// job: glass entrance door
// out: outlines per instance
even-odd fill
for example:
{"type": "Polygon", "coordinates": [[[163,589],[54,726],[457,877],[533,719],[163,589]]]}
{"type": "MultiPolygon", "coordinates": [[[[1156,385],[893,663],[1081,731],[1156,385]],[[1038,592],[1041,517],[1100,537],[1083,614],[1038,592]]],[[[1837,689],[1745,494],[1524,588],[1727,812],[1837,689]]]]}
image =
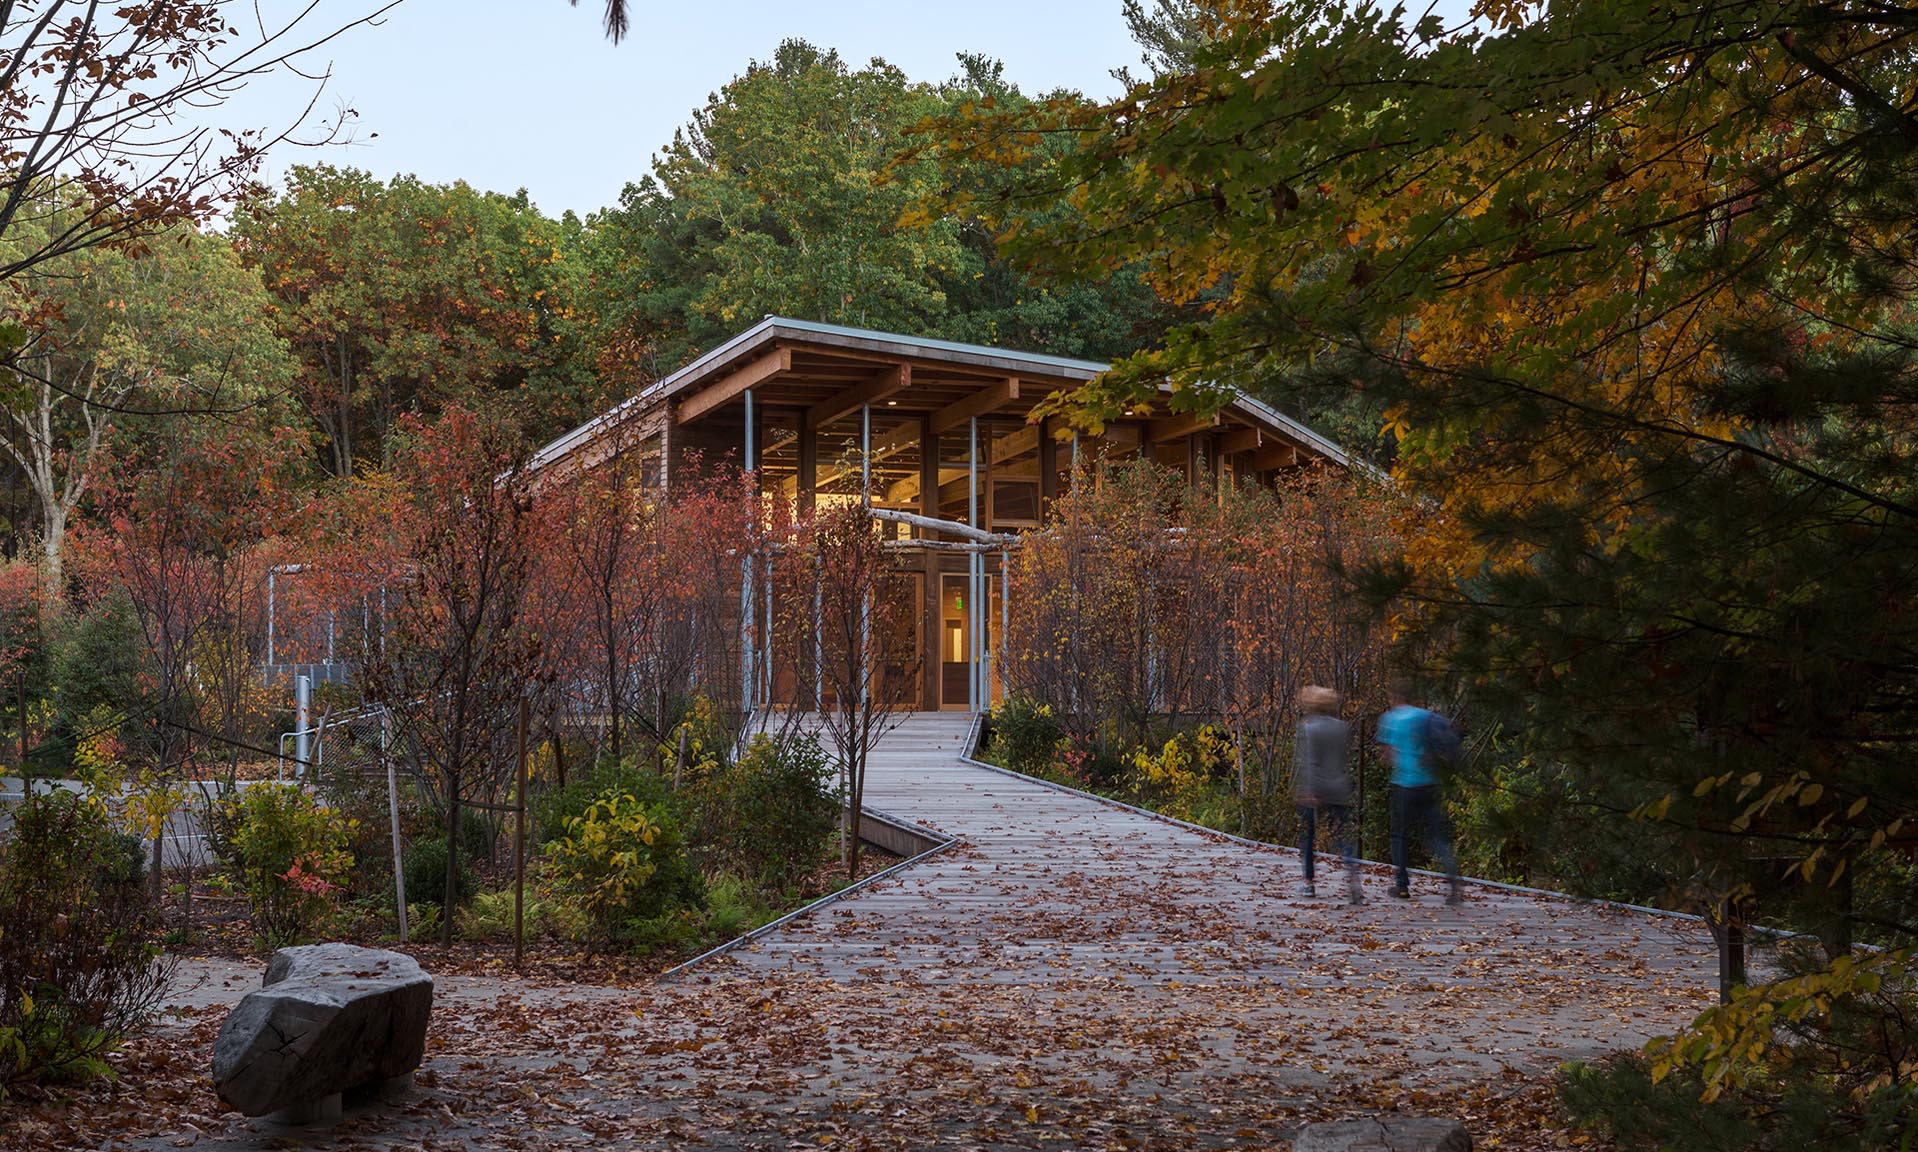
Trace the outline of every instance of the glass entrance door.
{"type": "Polygon", "coordinates": [[[940,625],[939,640],[940,680],[940,709],[964,710],[970,707],[969,690],[970,668],[970,623],[967,598],[968,578],[965,574],[942,574],[940,578],[940,625]]]}

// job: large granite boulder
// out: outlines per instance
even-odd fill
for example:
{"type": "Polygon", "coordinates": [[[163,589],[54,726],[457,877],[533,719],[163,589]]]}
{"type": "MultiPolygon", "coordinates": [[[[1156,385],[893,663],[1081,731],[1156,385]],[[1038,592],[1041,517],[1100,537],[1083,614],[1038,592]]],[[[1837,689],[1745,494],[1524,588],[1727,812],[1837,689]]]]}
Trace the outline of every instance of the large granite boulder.
{"type": "Polygon", "coordinates": [[[278,950],[270,959],[261,990],[248,994],[228,1016],[214,1045],[213,1078],[219,1097],[246,1116],[275,1114],[294,1123],[337,1116],[343,1092],[388,1091],[404,1085],[421,1062],[432,999],[432,980],[411,957],[395,952],[331,943],[278,950]]]}
{"type": "Polygon", "coordinates": [[[1388,1116],[1305,1125],[1293,1142],[1293,1152],[1471,1152],[1473,1143],[1467,1131],[1456,1121],[1448,1119],[1388,1116]]]}

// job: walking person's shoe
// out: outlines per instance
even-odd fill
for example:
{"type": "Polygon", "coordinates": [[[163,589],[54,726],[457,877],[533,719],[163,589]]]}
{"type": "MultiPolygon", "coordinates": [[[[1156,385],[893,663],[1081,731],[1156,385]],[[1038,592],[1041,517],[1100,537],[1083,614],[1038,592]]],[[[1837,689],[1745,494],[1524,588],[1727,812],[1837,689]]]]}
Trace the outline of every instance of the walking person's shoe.
{"type": "Polygon", "coordinates": [[[1410,899],[1410,894],[1409,889],[1405,887],[1394,887],[1391,892],[1392,897],[1399,899],[1410,899]]]}
{"type": "Polygon", "coordinates": [[[1316,898],[1316,892],[1314,884],[1310,881],[1306,881],[1299,886],[1298,893],[1299,896],[1307,898],[1316,898]]]}
{"type": "Polygon", "coordinates": [[[1456,886],[1452,887],[1447,896],[1445,902],[1449,906],[1462,906],[1465,902],[1462,889],[1456,886]]]}
{"type": "Polygon", "coordinates": [[[1348,903],[1352,905],[1360,905],[1365,903],[1362,889],[1359,885],[1355,884],[1350,888],[1348,903]]]}

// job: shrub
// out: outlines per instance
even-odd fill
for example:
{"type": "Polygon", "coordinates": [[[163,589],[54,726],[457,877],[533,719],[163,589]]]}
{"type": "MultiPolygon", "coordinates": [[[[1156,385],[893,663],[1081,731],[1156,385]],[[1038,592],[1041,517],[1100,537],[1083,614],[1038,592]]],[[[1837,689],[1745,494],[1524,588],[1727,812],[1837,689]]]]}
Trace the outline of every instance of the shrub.
{"type": "Polygon", "coordinates": [[[755,737],[737,763],[717,770],[700,783],[697,827],[702,848],[715,870],[727,871],[772,889],[785,889],[795,884],[819,863],[839,815],[840,800],[831,782],[834,769],[813,735],[781,744],[764,734],[755,737]]]}
{"type": "Polygon", "coordinates": [[[610,790],[634,796],[647,806],[671,807],[676,803],[669,782],[651,768],[630,759],[606,762],[560,787],[533,798],[531,804],[532,834],[538,844],[549,844],[567,837],[569,824],[610,790]]]}
{"type": "Polygon", "coordinates": [[[649,805],[629,792],[609,789],[567,824],[566,835],[546,845],[545,853],[555,866],[556,883],[579,907],[599,939],[629,941],[650,922],[683,907],[704,902],[700,882],[687,857],[677,821],[664,805],[649,805]]]}
{"type": "Polygon", "coordinates": [[[34,1082],[105,1074],[104,1056],[159,1006],[171,968],[160,956],[161,916],[144,879],[144,852],[137,840],[116,831],[105,809],[68,791],[29,795],[12,813],[13,826],[0,845],[0,1096],[34,1082]]]}
{"type": "Polygon", "coordinates": [[[992,714],[989,754],[1001,767],[1031,775],[1043,775],[1052,766],[1060,744],[1066,739],[1066,732],[1049,705],[1018,694],[1007,697],[992,714]]]}
{"type": "Polygon", "coordinates": [[[238,801],[239,817],[233,844],[240,866],[240,880],[250,902],[256,936],[263,947],[275,948],[303,941],[325,924],[333,909],[336,893],[354,865],[350,848],[354,823],[308,794],[301,786],[286,784],[257,784],[242,790],[238,801]]]}
{"type": "MultiPolygon", "coordinates": [[[[469,905],[457,914],[456,926],[461,937],[474,940],[511,939],[514,927],[514,894],[511,888],[476,893],[469,905]]],[[[527,938],[537,937],[551,930],[564,935],[576,935],[582,926],[577,923],[578,917],[558,901],[538,893],[529,884],[522,910],[522,926],[527,938]]]]}
{"type": "MultiPolygon", "coordinates": [[[[436,907],[441,903],[445,890],[447,859],[445,839],[421,839],[407,845],[404,856],[405,885],[409,906],[415,902],[436,907]]],[[[463,906],[471,899],[476,889],[476,882],[469,864],[470,856],[462,852],[455,881],[456,904],[463,906]]]]}

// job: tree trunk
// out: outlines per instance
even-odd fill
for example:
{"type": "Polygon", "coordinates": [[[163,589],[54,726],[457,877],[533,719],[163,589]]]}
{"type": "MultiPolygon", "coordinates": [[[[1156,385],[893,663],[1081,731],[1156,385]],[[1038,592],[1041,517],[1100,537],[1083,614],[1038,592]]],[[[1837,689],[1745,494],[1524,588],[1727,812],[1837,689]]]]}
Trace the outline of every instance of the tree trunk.
{"type": "Polygon", "coordinates": [[[65,591],[63,565],[64,541],[68,516],[67,510],[57,499],[49,500],[43,498],[41,544],[44,564],[43,573],[45,600],[50,607],[65,604],[65,591]]]}
{"type": "Polygon", "coordinates": [[[445,866],[440,933],[440,944],[450,946],[452,939],[453,920],[457,902],[457,884],[459,805],[458,776],[449,774],[447,781],[446,800],[447,813],[445,866]]]}

